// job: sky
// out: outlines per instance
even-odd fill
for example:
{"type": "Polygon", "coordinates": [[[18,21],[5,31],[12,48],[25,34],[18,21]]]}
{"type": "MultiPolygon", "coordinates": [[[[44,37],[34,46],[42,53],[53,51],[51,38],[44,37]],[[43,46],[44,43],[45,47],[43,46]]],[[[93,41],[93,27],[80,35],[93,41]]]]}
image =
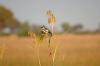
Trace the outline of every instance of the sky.
{"type": "Polygon", "coordinates": [[[21,21],[29,21],[31,25],[32,24],[43,24],[48,26],[48,21],[46,12],[49,10],[52,10],[53,12],[56,16],[57,21],[55,25],[56,28],[59,29],[60,29],[61,23],[63,22],[67,22],[71,24],[71,25],[79,23],[84,25],[85,27],[85,29],[90,29],[92,30],[97,28],[100,23],[100,0],[0,0],[0,5],[2,5],[10,9],[12,9],[10,10],[14,13],[15,17],[21,21]]]}

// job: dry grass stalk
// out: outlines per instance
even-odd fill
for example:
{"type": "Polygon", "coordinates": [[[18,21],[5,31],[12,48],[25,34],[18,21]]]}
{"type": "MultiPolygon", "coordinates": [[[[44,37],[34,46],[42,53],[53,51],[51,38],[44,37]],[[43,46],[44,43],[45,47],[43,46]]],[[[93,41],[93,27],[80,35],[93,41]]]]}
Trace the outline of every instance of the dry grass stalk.
{"type": "Polygon", "coordinates": [[[37,50],[37,54],[39,66],[43,66],[41,65],[40,56],[38,55],[40,55],[39,51],[40,45],[39,43],[41,43],[37,40],[40,40],[35,36],[37,35],[34,35],[35,43],[37,47],[36,46],[37,50]]]}
{"type": "Polygon", "coordinates": [[[57,50],[57,44],[54,50],[54,53],[52,57],[53,62],[53,66],[54,66],[55,59],[57,50]]]}
{"type": "Polygon", "coordinates": [[[1,44],[4,46],[1,48],[0,49],[0,61],[3,62],[4,55],[5,51],[5,44],[1,44]]]}
{"type": "Polygon", "coordinates": [[[28,32],[28,35],[32,38],[34,38],[35,42],[36,45],[35,45],[37,49],[37,55],[39,66],[41,66],[40,56],[38,55],[40,55],[39,51],[40,45],[39,44],[40,42],[37,36],[32,32],[28,32]]]}
{"type": "MultiPolygon", "coordinates": [[[[52,33],[54,36],[54,25],[56,22],[56,18],[52,11],[50,10],[47,11],[48,19],[48,24],[50,24],[52,33]]],[[[54,51],[52,58],[53,64],[53,66],[54,66],[55,60],[57,50],[57,46],[56,44],[54,51]]]]}
{"type": "Polygon", "coordinates": [[[51,27],[51,30],[53,34],[54,25],[56,22],[56,18],[52,11],[50,10],[47,11],[48,19],[48,23],[51,27]]]}

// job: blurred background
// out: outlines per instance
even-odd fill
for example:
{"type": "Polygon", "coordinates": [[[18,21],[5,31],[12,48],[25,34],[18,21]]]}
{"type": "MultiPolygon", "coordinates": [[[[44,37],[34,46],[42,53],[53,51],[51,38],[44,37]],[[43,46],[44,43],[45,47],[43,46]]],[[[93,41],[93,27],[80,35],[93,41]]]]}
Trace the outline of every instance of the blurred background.
{"type": "Polygon", "coordinates": [[[100,18],[99,20],[100,14],[99,15],[100,9],[100,1],[98,0],[86,0],[82,1],[78,0],[74,1],[75,0],[66,0],[59,1],[53,0],[49,1],[43,0],[44,1],[36,0],[18,0],[8,0],[10,1],[4,0],[0,0],[0,34],[9,33],[9,34],[14,33],[19,33],[21,34],[30,31],[37,31],[40,26],[43,25],[44,25],[50,28],[49,24],[48,23],[48,18],[46,14],[46,13],[49,9],[53,11],[56,16],[56,19],[57,21],[54,27],[54,30],[59,33],[90,33],[99,33],[100,31],[100,18]],[[34,29],[35,26],[38,29],[34,29]]]}
{"type": "Polygon", "coordinates": [[[0,66],[100,66],[100,0],[0,0],[0,66]],[[39,34],[42,25],[44,25],[50,29],[52,32],[51,28],[50,24],[49,24],[47,12],[49,10],[51,10],[56,18],[55,17],[56,21],[54,25],[54,35],[51,39],[51,43],[49,48],[48,45],[48,38],[46,38],[42,41],[44,42],[39,42],[35,36],[35,35],[39,34]],[[55,55],[54,62],[52,59],[55,55]],[[56,49],[56,53],[55,51],[56,49]],[[39,56],[38,54],[39,52],[39,56]]]}

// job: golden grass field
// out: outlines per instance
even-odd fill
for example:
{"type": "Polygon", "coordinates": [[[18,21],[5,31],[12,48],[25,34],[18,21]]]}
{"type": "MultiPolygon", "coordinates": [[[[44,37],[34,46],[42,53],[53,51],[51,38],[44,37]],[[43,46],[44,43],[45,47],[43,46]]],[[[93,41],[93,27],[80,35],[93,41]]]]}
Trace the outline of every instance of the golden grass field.
{"type": "MultiPolygon", "coordinates": [[[[51,44],[52,52],[54,49],[56,45],[57,47],[57,51],[56,53],[54,66],[100,66],[100,35],[55,35],[52,40],[51,44]]],[[[4,36],[0,37],[0,66],[39,66],[37,54],[37,49],[39,48],[39,54],[41,65],[42,66],[52,66],[52,55],[49,55],[50,51],[49,47],[48,46],[48,42],[45,40],[43,43],[39,44],[40,46],[41,47],[37,47],[37,43],[36,45],[34,38],[28,37],[19,37],[12,35],[14,36],[4,36]]]]}

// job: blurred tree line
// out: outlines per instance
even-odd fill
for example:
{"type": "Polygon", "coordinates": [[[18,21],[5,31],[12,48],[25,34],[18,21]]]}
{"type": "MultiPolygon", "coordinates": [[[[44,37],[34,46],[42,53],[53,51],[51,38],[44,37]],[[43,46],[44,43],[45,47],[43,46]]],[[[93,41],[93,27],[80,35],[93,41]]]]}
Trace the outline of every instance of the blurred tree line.
{"type": "MultiPolygon", "coordinates": [[[[30,25],[28,21],[22,22],[20,20],[16,19],[16,18],[11,10],[3,6],[0,6],[0,35],[7,35],[16,34],[20,36],[28,36],[28,32],[32,32],[37,34],[38,35],[40,30],[40,26],[42,25],[38,25],[34,24],[30,25]]],[[[80,34],[95,33],[100,33],[100,23],[98,27],[95,31],[91,31],[87,30],[83,31],[84,26],[81,24],[70,25],[68,22],[64,22],[61,24],[62,32],[63,33],[69,33],[80,34]]]]}
{"type": "Polygon", "coordinates": [[[0,35],[6,35],[17,34],[19,36],[28,36],[28,32],[30,31],[35,33],[39,33],[38,32],[40,29],[40,25],[34,25],[36,24],[32,25],[31,24],[30,26],[28,21],[22,22],[15,18],[15,17],[12,11],[11,10],[6,8],[7,7],[1,6],[0,7],[0,35]]]}
{"type": "Polygon", "coordinates": [[[84,29],[84,25],[77,23],[79,24],[76,24],[72,25],[67,22],[63,22],[61,25],[62,31],[64,33],[68,33],[81,34],[96,34],[100,33],[100,24],[99,24],[97,29],[93,30],[90,30],[84,29]]]}

